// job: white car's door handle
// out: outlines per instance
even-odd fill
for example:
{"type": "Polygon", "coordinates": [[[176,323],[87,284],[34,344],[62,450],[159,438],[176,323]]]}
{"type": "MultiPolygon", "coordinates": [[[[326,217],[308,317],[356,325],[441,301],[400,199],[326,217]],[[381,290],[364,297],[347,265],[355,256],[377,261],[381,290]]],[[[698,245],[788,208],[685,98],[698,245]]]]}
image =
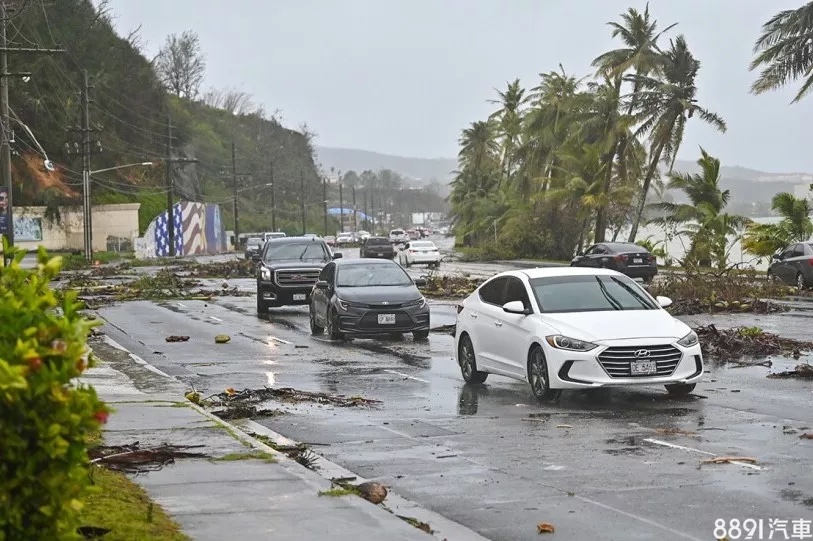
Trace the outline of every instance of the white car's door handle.
{"type": "Polygon", "coordinates": [[[497,320],[493,323],[498,327],[500,327],[504,324],[501,321],[497,320]]]}

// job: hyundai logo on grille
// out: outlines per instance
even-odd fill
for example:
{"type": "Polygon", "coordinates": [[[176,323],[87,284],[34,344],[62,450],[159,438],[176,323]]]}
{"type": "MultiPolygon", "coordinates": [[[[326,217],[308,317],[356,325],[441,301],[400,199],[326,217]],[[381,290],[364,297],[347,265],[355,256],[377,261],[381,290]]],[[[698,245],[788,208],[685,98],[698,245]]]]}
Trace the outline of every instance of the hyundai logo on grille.
{"type": "Polygon", "coordinates": [[[635,351],[635,357],[638,358],[646,358],[650,356],[650,351],[646,349],[642,349],[635,351]]]}

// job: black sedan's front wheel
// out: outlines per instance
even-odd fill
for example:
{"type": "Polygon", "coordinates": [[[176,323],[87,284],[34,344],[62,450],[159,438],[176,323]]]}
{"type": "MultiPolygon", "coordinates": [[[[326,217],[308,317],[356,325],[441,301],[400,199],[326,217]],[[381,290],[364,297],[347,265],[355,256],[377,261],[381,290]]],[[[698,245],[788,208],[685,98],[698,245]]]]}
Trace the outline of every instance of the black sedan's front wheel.
{"type": "Polygon", "coordinates": [[[335,341],[344,339],[344,334],[340,331],[339,326],[339,319],[338,315],[335,310],[330,309],[327,315],[327,326],[326,328],[329,339],[335,341]]]}
{"type": "Polygon", "coordinates": [[[316,320],[315,313],[312,306],[309,311],[309,320],[311,333],[318,336],[324,333],[324,328],[319,325],[316,320]]]}

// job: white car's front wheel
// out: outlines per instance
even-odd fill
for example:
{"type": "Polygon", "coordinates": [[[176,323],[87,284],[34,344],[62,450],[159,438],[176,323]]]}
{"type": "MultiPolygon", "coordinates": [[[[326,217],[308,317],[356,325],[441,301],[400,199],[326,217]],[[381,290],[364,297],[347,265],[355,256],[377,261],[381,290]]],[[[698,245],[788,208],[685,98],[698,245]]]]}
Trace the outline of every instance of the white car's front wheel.
{"type": "Polygon", "coordinates": [[[527,377],[533,394],[536,399],[541,402],[552,402],[559,399],[562,391],[559,389],[551,389],[547,364],[544,353],[541,347],[537,345],[533,347],[529,355],[527,370],[527,377]]]}
{"type": "Polygon", "coordinates": [[[462,375],[466,383],[474,383],[479,384],[484,383],[488,376],[488,372],[477,371],[475,352],[471,340],[467,334],[460,339],[458,356],[462,375]]]}

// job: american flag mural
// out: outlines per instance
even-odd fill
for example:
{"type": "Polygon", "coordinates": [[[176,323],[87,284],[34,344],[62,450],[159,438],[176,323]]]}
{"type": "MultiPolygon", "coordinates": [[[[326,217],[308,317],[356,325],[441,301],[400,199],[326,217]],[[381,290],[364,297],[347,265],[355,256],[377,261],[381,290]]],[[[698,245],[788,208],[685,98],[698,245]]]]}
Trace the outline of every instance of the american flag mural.
{"type": "MultiPolygon", "coordinates": [[[[183,201],[175,204],[173,208],[173,220],[175,228],[175,255],[217,254],[225,252],[227,247],[225,232],[218,205],[183,201]]],[[[166,257],[170,255],[169,242],[169,227],[168,214],[165,210],[153,220],[146,232],[145,237],[139,245],[142,249],[137,251],[139,257],[166,257]]]]}

